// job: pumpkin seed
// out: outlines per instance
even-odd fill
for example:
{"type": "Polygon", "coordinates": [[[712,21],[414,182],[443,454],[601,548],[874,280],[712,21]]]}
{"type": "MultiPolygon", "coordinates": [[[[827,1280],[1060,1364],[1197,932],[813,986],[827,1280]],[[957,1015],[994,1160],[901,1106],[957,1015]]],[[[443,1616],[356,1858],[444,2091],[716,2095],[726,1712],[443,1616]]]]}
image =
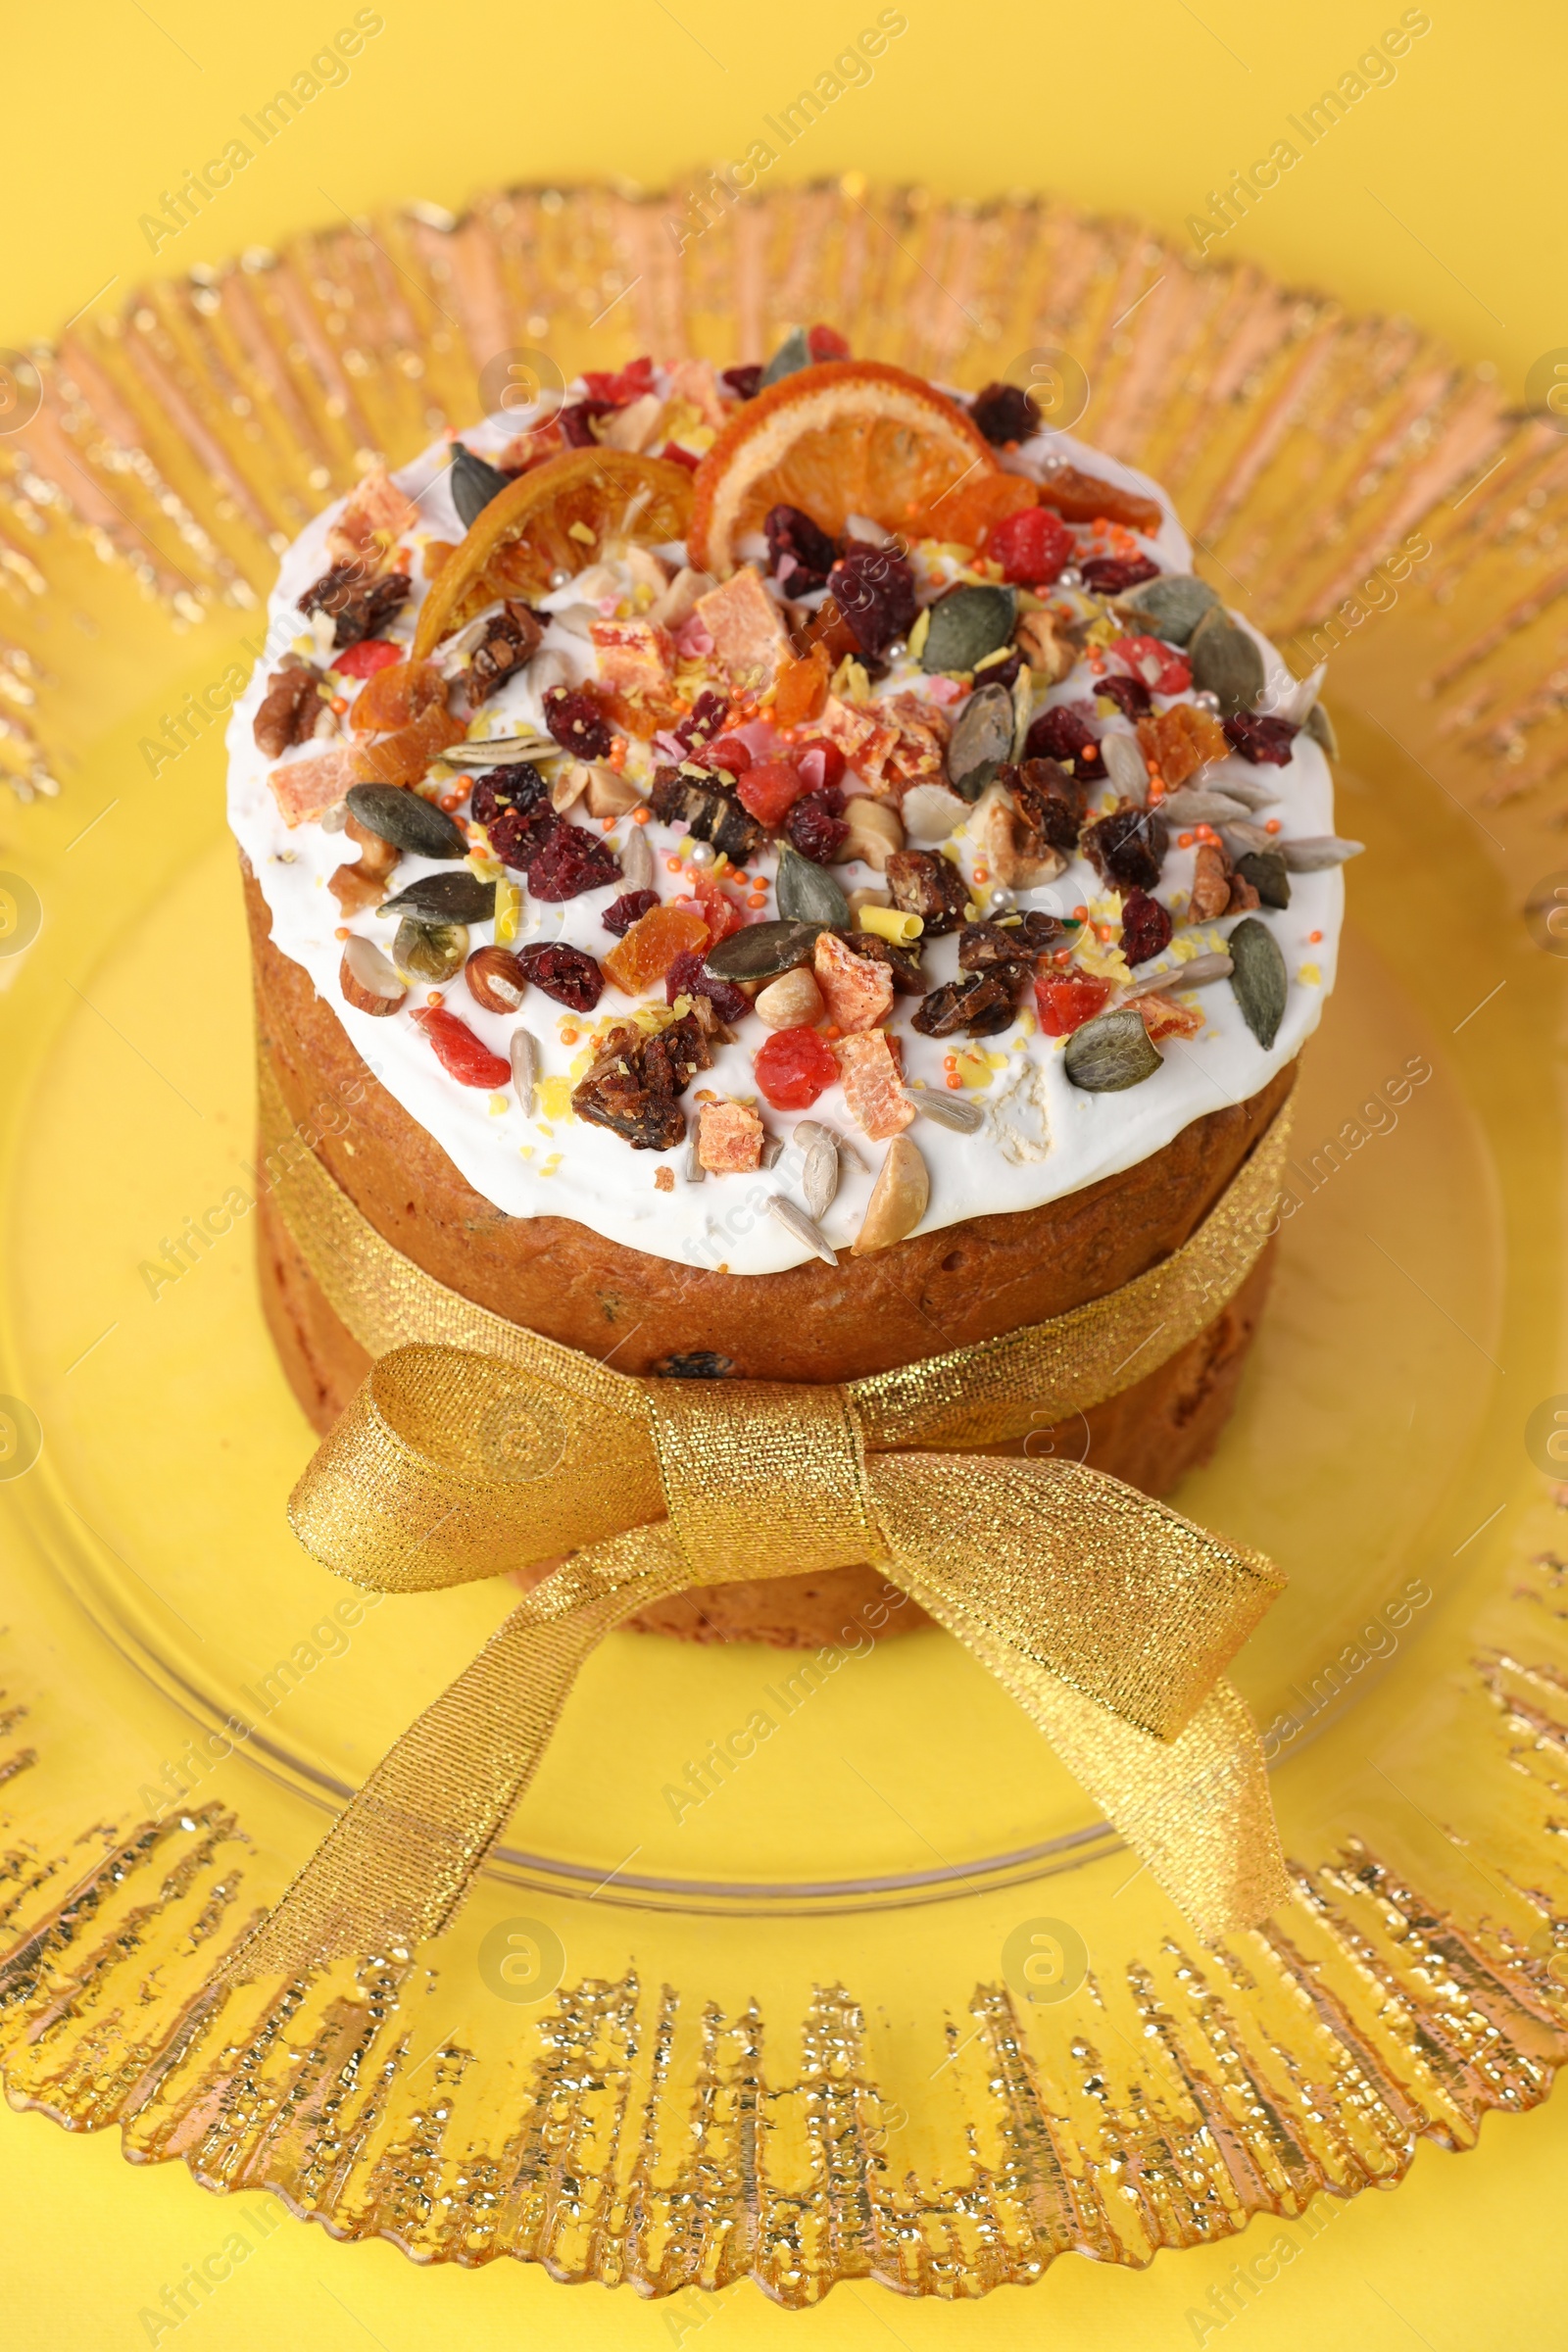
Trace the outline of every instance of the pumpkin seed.
{"type": "Polygon", "coordinates": [[[837,1268],[837,1259],[835,1253],[818,1227],[804,1211],[782,1196],[774,1195],[767,1201],[768,1210],[796,1239],[804,1243],[821,1261],[837,1268]]]}
{"type": "Polygon", "coordinates": [[[927,674],[953,671],[973,672],[985,656],[1009,643],[1016,620],[1016,592],[1004,586],[983,585],[955,589],[930,609],[929,624],[920,658],[921,667],[927,674]]]}
{"type": "Polygon", "coordinates": [[[1147,766],[1135,735],[1122,732],[1108,732],[1101,740],[1101,751],[1109,779],[1120,798],[1139,806],[1147,805],[1149,779],[1147,766]]]}
{"type": "Polygon", "coordinates": [[[996,774],[997,767],[1008,759],[1013,741],[1014,715],[1012,698],[1007,688],[999,684],[982,686],[971,694],[953,732],[947,755],[948,775],[955,790],[967,802],[975,802],[996,774]]]}
{"type": "Polygon", "coordinates": [[[1340,758],[1340,748],[1332,719],[1321,702],[1315,702],[1306,716],[1302,731],[1320,746],[1331,760],[1340,758]]]}
{"type": "Polygon", "coordinates": [[[706,968],[714,975],[733,982],[769,979],[810,961],[816,938],[826,923],[810,920],[775,920],[747,926],[713,947],[705,957],[706,968]]]}
{"type": "Polygon", "coordinates": [[[1216,602],[1192,632],[1189,644],[1194,688],[1215,694],[1221,713],[1227,715],[1252,710],[1266,680],[1262,657],[1253,639],[1234,622],[1216,602]]]}
{"type": "Polygon", "coordinates": [[[1121,1002],[1127,1003],[1143,996],[1169,988],[1189,988],[1206,985],[1231,975],[1234,967],[1232,956],[1223,953],[1210,953],[1190,958],[1183,962],[1164,965],[1142,975],[1125,992],[1121,1002]]]}
{"type": "Polygon", "coordinates": [[[1284,858],[1276,848],[1263,851],[1250,852],[1237,858],[1234,871],[1256,891],[1263,905],[1277,908],[1287,908],[1291,902],[1291,887],[1284,858]]]}
{"type": "Polygon", "coordinates": [[[1283,955],[1272,933],[1256,917],[1247,917],[1232,930],[1227,944],[1235,965],[1231,984],[1250,1030],[1266,1050],[1274,1043],[1285,1009],[1288,980],[1283,955]]]}
{"type": "Polygon", "coordinates": [[[1150,1039],[1142,1017],[1130,1004],[1107,1011],[1077,1029],[1068,1040],[1064,1054],[1065,1073],[1074,1087],[1093,1092],[1125,1090],[1148,1079],[1161,1067],[1161,1057],[1150,1039]]]}
{"type": "Polygon", "coordinates": [[[1276,845],[1288,869],[1295,872],[1310,872],[1335,867],[1363,853],[1365,845],[1355,841],[1332,836],[1281,839],[1276,845]]]}
{"type": "Polygon", "coordinates": [[[774,897],[782,916],[824,927],[849,928],[851,920],[850,907],[841,887],[828,872],[786,844],[780,846],[774,897]]]}
{"type": "Polygon", "coordinates": [[[394,785],[360,784],[351,787],[346,797],[348,808],[366,829],[404,852],[439,859],[459,859],[466,855],[467,845],[462,830],[447,813],[413,791],[394,785]]]}
{"type": "Polygon", "coordinates": [[[430,922],[410,913],[400,923],[393,943],[392,959],[399,972],[411,981],[416,978],[442,984],[464,966],[468,950],[468,931],[463,924],[430,922]]]}
{"type": "Polygon", "coordinates": [[[1221,602],[1213,588],[1194,574],[1166,573],[1139,584],[1116,601],[1122,610],[1130,610],[1149,621],[1152,633],[1173,645],[1187,646],[1203,615],[1221,602]]]}
{"type": "Polygon", "coordinates": [[[382,904],[380,912],[411,912],[430,920],[447,923],[473,923],[492,919],[497,887],[493,881],[485,882],[469,871],[462,871],[421,877],[382,904]]]}
{"type": "Polygon", "coordinates": [[[759,392],[792,373],[798,371],[810,364],[809,347],[805,329],[797,328],[790,333],[765,366],[759,382],[759,392]]]}
{"type": "Polygon", "coordinates": [[[964,1101],[958,1096],[929,1088],[906,1088],[902,1090],[905,1100],[918,1111],[939,1125],[960,1133],[976,1133],[984,1123],[984,1112],[979,1106],[964,1101]]]}
{"type": "Polygon", "coordinates": [[[454,505],[465,528],[471,527],[478,515],[496,495],[509,484],[510,477],[458,442],[454,444],[450,477],[450,486],[454,505]]]}

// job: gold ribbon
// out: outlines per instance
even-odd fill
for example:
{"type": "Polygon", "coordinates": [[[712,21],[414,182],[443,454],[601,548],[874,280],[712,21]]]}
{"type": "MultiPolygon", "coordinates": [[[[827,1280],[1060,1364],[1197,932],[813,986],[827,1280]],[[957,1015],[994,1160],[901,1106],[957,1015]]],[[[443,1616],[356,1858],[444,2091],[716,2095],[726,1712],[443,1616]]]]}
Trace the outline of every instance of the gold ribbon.
{"type": "MultiPolygon", "coordinates": [[[[275,1198],[294,1242],[336,1314],[377,1362],[295,1488],[290,1517],[307,1549],[341,1576],[382,1592],[426,1592],[565,1554],[376,1768],[279,1903],[222,1972],[231,1981],[436,1935],[450,1920],[536,1768],[578,1668],[607,1631],[653,1600],[698,1585],[876,1564],[968,1647],[1009,1690],[1202,1935],[1257,1922],[1288,1892],[1255,1726],[1221,1672],[1284,1584],[1277,1570],[1119,1482],[1072,1463],[919,1449],[1002,1445],[1099,1402],[1179,1351],[1237,1291],[1264,1248],[1289,1138],[1281,1113],[1195,1235],[1166,1260],[1117,1291],[1046,1323],[842,1387],[630,1378],[491,1313],[438,1283],[375,1232],[310,1151],[271,1152],[275,1198]]],[[[264,1063],[262,1119],[270,1141],[285,1133],[288,1115],[264,1063]]]]}

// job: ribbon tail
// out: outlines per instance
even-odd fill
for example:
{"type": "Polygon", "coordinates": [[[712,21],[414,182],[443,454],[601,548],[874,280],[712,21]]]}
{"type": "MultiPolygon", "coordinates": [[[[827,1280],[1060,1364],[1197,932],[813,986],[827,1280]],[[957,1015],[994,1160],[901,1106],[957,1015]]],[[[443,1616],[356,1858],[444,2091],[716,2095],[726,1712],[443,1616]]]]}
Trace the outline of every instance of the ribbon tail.
{"type": "Polygon", "coordinates": [[[537,1768],[577,1672],[604,1635],[639,1606],[691,1584],[691,1567],[666,1525],[660,1522],[583,1551],[568,1561],[514,1609],[474,1659],[388,1751],[271,1911],[220,1973],[227,1985],[274,1973],[294,1977],[330,1959],[433,1937],[449,1923],[537,1768]]]}

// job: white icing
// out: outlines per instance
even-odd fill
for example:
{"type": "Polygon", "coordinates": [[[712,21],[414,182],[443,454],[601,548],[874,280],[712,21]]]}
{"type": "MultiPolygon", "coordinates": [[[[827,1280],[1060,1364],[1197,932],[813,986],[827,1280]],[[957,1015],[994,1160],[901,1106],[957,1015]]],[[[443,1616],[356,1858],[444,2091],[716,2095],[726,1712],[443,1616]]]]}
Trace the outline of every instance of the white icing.
{"type": "MultiPolygon", "coordinates": [[[[268,674],[292,642],[312,633],[296,600],[328,566],[324,541],[337,506],[314,520],[284,556],[270,609],[269,652],[234,710],[228,732],[230,823],[257,876],[278,948],[305,969],[383,1086],[431,1134],[477,1191],[511,1216],[568,1216],[617,1244],[693,1265],[761,1276],[804,1262],[810,1253],[765,1207],[775,1192],[799,1202],[800,1152],[789,1147],[771,1170],[687,1182],[687,1148],[655,1155],[574,1116],[526,1118],[510,1089],[498,1115],[489,1095],[454,1083],[410,1016],[423,990],[389,1019],[359,1013],[339,994],[340,912],[325,884],[351,846],[318,824],[286,827],[267,780],[272,764],[254,745],[253,723],[268,674]],[[660,1166],[674,1170],[673,1192],[655,1189],[660,1166]]],[[[1229,984],[1197,993],[1206,1025],[1197,1040],[1163,1042],[1163,1070],[1129,1091],[1095,1096],[1072,1087],[1062,1066],[1062,1043],[1016,1027],[976,1047],[1004,1060],[981,1101],[992,1110],[981,1132],[961,1135],[921,1116],[908,1132],[931,1172],[925,1232],[982,1215],[1027,1210],[1145,1159],[1200,1115],[1251,1097],[1296,1054],[1315,1027],[1335,974],[1344,884],[1339,869],[1293,875],[1290,909],[1260,911],[1281,946],[1291,983],[1282,1027],[1267,1051],[1250,1036],[1229,984]]],[[[483,707],[491,734],[541,723],[543,685],[594,672],[583,576],[540,601],[554,615],[539,660],[483,707]]],[[[1320,747],[1301,734],[1284,770],[1228,758],[1202,771],[1201,785],[1223,790],[1228,773],[1280,794],[1260,815],[1280,818],[1283,838],[1333,833],[1332,778],[1320,747]]],[[[821,1226],[834,1248],[847,1248],[858,1230],[885,1146],[866,1144],[835,1085],[805,1113],[761,1111],[769,1131],[787,1141],[800,1116],[831,1124],[855,1142],[862,1167],[850,1165],[821,1226]]],[[[1166,569],[1190,569],[1191,548],[1158,485],[1064,435],[1053,435],[1010,461],[1023,471],[1051,453],[1159,501],[1167,519],[1149,547],[1166,569]]],[[[555,906],[528,902],[522,939],[563,939],[600,956],[613,944],[598,918],[625,883],[555,906]]],[[[462,537],[449,494],[443,442],[396,476],[436,538],[462,537]]],[[[696,1088],[756,1100],[752,1063],[764,1032],[751,1019],[683,1100],[693,1126],[696,1088]]],[[[566,1011],[531,990],[519,1016],[539,1041],[541,1076],[566,1079],[586,1041],[562,1042],[566,1011]]],[[[968,1042],[924,1039],[907,1027],[912,1001],[899,998],[891,1026],[902,1035],[906,1078],[941,1089],[945,1054],[968,1042]]],[[[1104,894],[1088,862],[1076,859],[1051,888],[1020,894],[1017,904],[1064,913],[1104,894]]],[[[503,1055],[515,1018],[482,1012],[458,979],[447,988],[447,1005],[503,1055]]],[[[956,976],[956,942],[950,937],[927,945],[924,967],[932,987],[956,976]]],[[[663,863],[681,829],[649,824],[663,897],[680,895],[663,863]]],[[[1159,888],[1166,901],[1189,886],[1193,854],[1172,848],[1159,888]]],[[[1280,658],[1259,638],[1270,672],[1263,708],[1284,707],[1291,680],[1280,658]]],[[[1054,703],[1094,694],[1093,673],[1084,662],[1046,699],[1054,703]]],[[[348,927],[390,947],[393,921],[372,911],[353,917],[348,927]]],[[[495,452],[521,420],[465,435],[470,447],[495,452]]],[[[1176,932],[1203,947],[1222,944],[1224,924],[1176,932]]],[[[879,882],[867,867],[836,868],[846,890],[879,882]]],[[[428,859],[404,858],[393,888],[434,868],[428,859]]],[[[408,638],[422,591],[419,582],[391,635],[408,638]]],[[[630,1004],[608,985],[594,1019],[630,1004]]],[[[917,682],[906,666],[877,687],[884,694],[917,682]]],[[[489,924],[471,927],[471,947],[491,939],[489,924]]],[[[771,877],[771,858],[752,865],[771,877]]]]}

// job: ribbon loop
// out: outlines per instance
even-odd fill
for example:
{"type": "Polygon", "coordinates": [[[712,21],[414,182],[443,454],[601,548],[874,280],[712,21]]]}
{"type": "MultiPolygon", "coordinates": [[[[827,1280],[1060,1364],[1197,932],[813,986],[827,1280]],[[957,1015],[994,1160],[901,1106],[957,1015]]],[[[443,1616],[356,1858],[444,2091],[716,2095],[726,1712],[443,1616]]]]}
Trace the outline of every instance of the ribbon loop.
{"type": "Polygon", "coordinates": [[[669,1518],[698,1583],[729,1582],[824,1571],[880,1557],[885,1550],[867,1507],[865,1463],[858,1420],[843,1388],[665,1380],[645,1380],[669,1518]]]}

